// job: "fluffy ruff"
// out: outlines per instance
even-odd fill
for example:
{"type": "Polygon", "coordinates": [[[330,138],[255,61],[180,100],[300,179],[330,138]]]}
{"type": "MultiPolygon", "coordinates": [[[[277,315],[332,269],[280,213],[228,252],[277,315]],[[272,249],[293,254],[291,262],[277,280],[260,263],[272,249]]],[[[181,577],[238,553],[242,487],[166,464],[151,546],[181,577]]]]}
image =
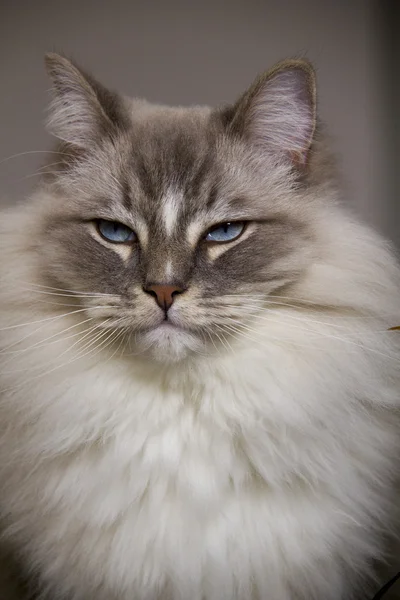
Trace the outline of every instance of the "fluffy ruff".
{"type": "Polygon", "coordinates": [[[0,512],[4,517],[3,541],[16,549],[31,576],[38,575],[42,596],[72,600],[335,600],[361,597],[375,561],[384,558],[385,536],[395,527],[394,484],[398,469],[399,333],[386,330],[399,323],[398,270],[390,250],[378,237],[335,209],[321,218],[320,236],[325,251],[284,297],[266,298],[265,310],[254,319],[251,334],[233,338],[224,346],[171,363],[117,352],[115,346],[77,352],[76,336],[87,313],[47,303],[53,299],[38,292],[46,290],[37,286],[37,268],[25,233],[32,215],[20,209],[4,215],[1,256],[1,292],[0,512]]]}

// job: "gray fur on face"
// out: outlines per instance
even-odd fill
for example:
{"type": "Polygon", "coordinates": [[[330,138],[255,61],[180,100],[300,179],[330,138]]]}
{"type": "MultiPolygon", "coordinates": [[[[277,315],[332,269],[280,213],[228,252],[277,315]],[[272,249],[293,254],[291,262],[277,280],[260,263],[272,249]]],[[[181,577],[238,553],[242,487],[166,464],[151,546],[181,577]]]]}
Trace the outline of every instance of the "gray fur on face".
{"type": "Polygon", "coordinates": [[[168,320],[180,335],[197,342],[218,333],[219,328],[240,325],[251,317],[250,302],[260,309],[262,298],[299,279],[314,254],[312,221],[319,182],[315,174],[319,158],[315,122],[315,86],[312,68],[306,62],[288,61],[260,78],[236,104],[222,109],[160,107],[142,101],[125,99],[107,90],[64,58],[50,54],[46,62],[54,85],[54,100],[49,119],[50,130],[60,139],[61,163],[44,182],[52,198],[52,206],[43,219],[42,233],[38,247],[45,279],[63,288],[96,294],[107,294],[107,327],[128,327],[139,340],[153,333],[165,319],[164,312],[144,289],[150,285],[169,284],[183,290],[168,313],[168,320]],[[130,245],[111,244],[101,238],[93,224],[99,219],[121,222],[137,234],[137,241],[130,245]],[[243,235],[232,243],[214,244],[204,240],[205,233],[216,224],[233,221],[247,222],[243,235]]]}

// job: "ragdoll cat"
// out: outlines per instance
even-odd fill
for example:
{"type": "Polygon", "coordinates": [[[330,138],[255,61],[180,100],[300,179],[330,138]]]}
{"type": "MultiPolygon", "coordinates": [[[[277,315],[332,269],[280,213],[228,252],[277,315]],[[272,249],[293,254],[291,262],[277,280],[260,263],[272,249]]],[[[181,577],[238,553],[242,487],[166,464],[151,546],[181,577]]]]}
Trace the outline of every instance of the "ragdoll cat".
{"type": "Polygon", "coordinates": [[[42,598],[77,600],[345,600],[364,597],[376,564],[385,557],[387,536],[396,529],[395,493],[399,448],[399,333],[387,329],[400,324],[400,271],[389,245],[339,206],[330,156],[316,118],[315,74],[305,61],[285,61],[263,76],[233,105],[221,108],[171,108],[123,98],[107,90],[65,58],[49,54],[46,63],[55,89],[48,127],[61,142],[33,199],[1,214],[0,365],[0,508],[4,542],[42,598]]]}

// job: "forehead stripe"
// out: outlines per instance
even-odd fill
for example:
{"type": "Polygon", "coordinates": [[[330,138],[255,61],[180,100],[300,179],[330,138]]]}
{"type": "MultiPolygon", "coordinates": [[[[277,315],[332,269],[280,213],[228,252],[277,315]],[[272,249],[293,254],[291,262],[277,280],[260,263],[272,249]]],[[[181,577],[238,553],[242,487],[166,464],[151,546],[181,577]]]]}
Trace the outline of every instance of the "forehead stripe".
{"type": "Polygon", "coordinates": [[[182,206],[182,194],[174,190],[170,190],[161,198],[161,206],[162,204],[161,215],[162,221],[166,232],[168,236],[171,236],[177,224],[178,219],[181,206],[182,206]]]}

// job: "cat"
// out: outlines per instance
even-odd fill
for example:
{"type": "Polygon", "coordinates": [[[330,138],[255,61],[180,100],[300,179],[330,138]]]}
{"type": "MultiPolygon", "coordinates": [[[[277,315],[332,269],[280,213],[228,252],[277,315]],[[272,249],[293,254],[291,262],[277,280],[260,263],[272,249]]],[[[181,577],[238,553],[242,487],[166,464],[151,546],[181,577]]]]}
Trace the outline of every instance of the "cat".
{"type": "Polygon", "coordinates": [[[37,190],[28,201],[2,211],[0,269],[0,510],[3,546],[16,557],[37,597],[66,600],[340,600],[363,598],[374,589],[375,566],[387,558],[386,545],[397,527],[395,488],[398,476],[400,375],[399,370],[400,333],[389,329],[400,324],[400,271],[392,246],[343,207],[327,138],[316,114],[316,80],[313,66],[306,60],[285,60],[260,77],[234,104],[213,109],[207,107],[173,108],[130,99],[110,91],[65,57],[50,53],[45,59],[54,90],[47,127],[59,141],[37,190]]]}

